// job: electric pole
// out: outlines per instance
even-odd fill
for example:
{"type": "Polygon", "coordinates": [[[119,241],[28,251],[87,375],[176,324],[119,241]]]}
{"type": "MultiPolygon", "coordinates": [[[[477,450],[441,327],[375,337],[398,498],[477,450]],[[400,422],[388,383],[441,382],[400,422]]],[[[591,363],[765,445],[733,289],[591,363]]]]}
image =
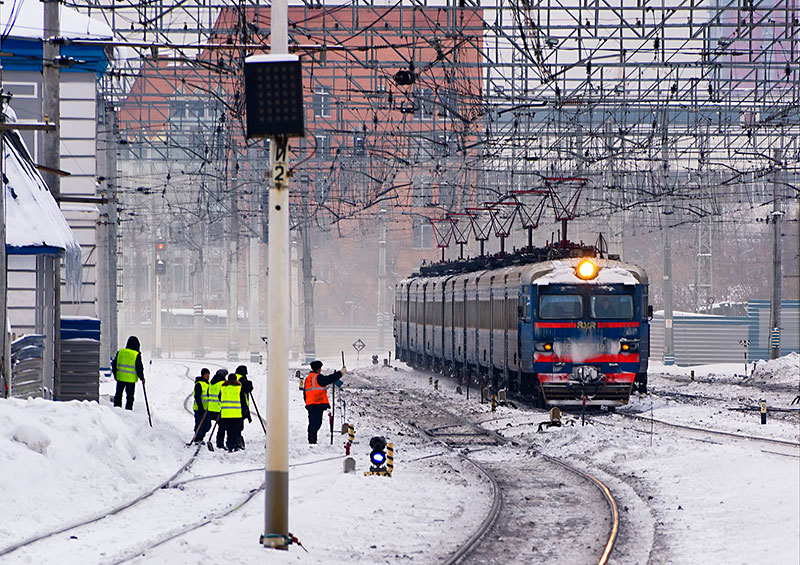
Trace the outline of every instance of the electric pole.
{"type": "MultiPolygon", "coordinates": [[[[675,361],[673,323],[673,288],[671,254],[671,233],[668,219],[664,227],[664,240],[663,261],[664,265],[663,280],[664,318],[665,325],[664,344],[664,365],[672,365],[675,361]]],[[[663,109],[662,114],[663,127],[662,134],[662,189],[665,195],[665,207],[664,214],[669,215],[673,213],[669,182],[668,143],[668,133],[667,110],[663,109]]]]}
{"type": "Polygon", "coordinates": [[[315,331],[313,274],[310,235],[310,212],[307,191],[304,191],[302,197],[303,210],[301,216],[300,230],[303,249],[302,254],[303,311],[304,315],[304,336],[303,341],[304,361],[309,362],[314,360],[316,356],[315,349],[315,331]]]}
{"type": "Polygon", "coordinates": [[[386,307],[386,238],[387,234],[386,231],[385,216],[386,212],[385,208],[381,208],[379,217],[380,225],[378,256],[378,327],[377,345],[378,349],[382,351],[385,347],[385,323],[387,318],[386,307]]]}
{"type": "Polygon", "coordinates": [[[770,310],[770,336],[769,340],[770,352],[770,359],[777,359],[780,355],[781,300],[782,288],[781,237],[780,221],[782,214],[780,203],[780,175],[782,164],[782,154],[781,149],[775,148],[773,155],[774,162],[773,179],[773,210],[770,215],[773,227],[773,258],[772,291],[770,310]]]}
{"type": "MultiPolygon", "coordinates": [[[[7,330],[7,299],[8,275],[6,250],[5,199],[6,185],[4,173],[5,149],[5,130],[0,130],[0,267],[2,271],[0,275],[0,317],[4,325],[0,330],[0,370],[2,378],[0,397],[5,398],[13,392],[11,378],[9,353],[11,349],[8,345],[9,337],[7,330]]],[[[5,123],[5,105],[10,97],[0,90],[0,123],[5,123]]]]}
{"type": "MultiPolygon", "coordinates": [[[[55,0],[45,0],[43,10],[43,59],[42,110],[46,121],[52,122],[56,127],[52,130],[43,132],[41,139],[41,163],[50,169],[41,173],[56,202],[60,202],[60,177],[55,171],[60,170],[60,25],[59,2],[55,0]]],[[[52,340],[45,340],[45,349],[52,343],[52,351],[45,351],[45,358],[52,354],[53,363],[52,372],[48,370],[44,377],[43,397],[53,399],[58,394],[60,386],[60,358],[61,276],[59,260],[51,261],[45,276],[51,278],[54,292],[54,306],[51,319],[47,320],[45,335],[52,334],[52,340]]]]}

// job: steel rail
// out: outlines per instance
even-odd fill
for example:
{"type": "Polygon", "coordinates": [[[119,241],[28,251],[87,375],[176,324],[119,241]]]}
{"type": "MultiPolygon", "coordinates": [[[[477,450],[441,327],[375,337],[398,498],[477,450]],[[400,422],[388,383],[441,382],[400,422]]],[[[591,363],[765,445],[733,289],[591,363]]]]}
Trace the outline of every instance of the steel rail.
{"type": "Polygon", "coordinates": [[[170,477],[153,488],[143,493],[131,500],[110,510],[94,516],[55,530],[27,538],[10,546],[0,549],[0,556],[7,555],[21,548],[61,533],[99,521],[127,509],[151,496],[168,485],[173,480],[178,476],[187,470],[194,461],[201,447],[202,446],[198,445],[193,455],[170,477]]]}
{"type": "Polygon", "coordinates": [[[610,509],[612,522],[609,536],[600,559],[597,565],[604,565],[607,563],[612,551],[619,532],[619,514],[617,505],[609,488],[601,481],[593,475],[556,458],[547,455],[539,452],[542,457],[551,462],[555,463],[593,483],[603,495],[610,509]]]}
{"type": "MultiPolygon", "coordinates": [[[[493,475],[478,463],[465,455],[460,456],[474,466],[492,483],[493,501],[492,506],[486,517],[462,546],[443,563],[447,565],[453,565],[471,552],[496,521],[502,508],[502,490],[493,475]]],[[[604,546],[598,565],[606,565],[613,549],[619,532],[619,514],[616,502],[609,488],[595,476],[566,462],[554,457],[538,452],[543,458],[564,468],[592,483],[601,493],[606,501],[611,514],[611,526],[608,538],[604,546]]],[[[476,432],[489,437],[501,444],[515,443],[493,430],[489,430],[458,415],[445,411],[449,415],[458,419],[464,424],[473,428],[476,432]]],[[[437,439],[450,447],[441,437],[451,435],[461,437],[467,434],[459,433],[449,434],[445,432],[436,432],[449,426],[440,426],[426,430],[421,430],[425,435],[433,439],[437,439]]],[[[429,406],[427,402],[423,403],[429,406]]]]}
{"type": "MultiPolygon", "coordinates": [[[[29,537],[18,542],[0,549],[0,557],[7,555],[17,550],[47,538],[99,521],[129,508],[148,498],[163,488],[167,488],[172,481],[187,470],[194,462],[202,446],[198,445],[189,459],[181,465],[179,469],[168,478],[151,489],[144,492],[132,499],[107,511],[54,530],[29,537]]],[[[184,402],[184,408],[191,413],[187,404],[192,395],[191,393],[184,402]]],[[[186,367],[187,378],[190,368],[182,363],[175,363],[186,367]]]]}
{"type": "Polygon", "coordinates": [[[668,427],[685,430],[729,437],[738,439],[768,443],[800,449],[800,443],[788,440],[784,440],[759,436],[754,436],[721,430],[701,428],[688,425],[669,422],[636,414],[628,414],[617,411],[615,415],[646,423],[656,423],[668,427]]]}

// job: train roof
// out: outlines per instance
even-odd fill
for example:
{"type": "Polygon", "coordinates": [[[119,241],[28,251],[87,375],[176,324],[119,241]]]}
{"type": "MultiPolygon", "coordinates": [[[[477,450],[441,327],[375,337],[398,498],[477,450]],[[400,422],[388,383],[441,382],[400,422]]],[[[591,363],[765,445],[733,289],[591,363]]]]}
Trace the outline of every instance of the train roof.
{"type": "Polygon", "coordinates": [[[502,265],[498,268],[470,269],[458,272],[451,268],[445,273],[435,272],[428,275],[416,273],[399,283],[400,285],[418,283],[444,282],[454,279],[485,280],[486,274],[497,280],[518,279],[521,284],[547,285],[552,284],[587,284],[600,285],[621,284],[625,285],[648,284],[648,279],[644,270],[639,266],[615,259],[600,258],[587,253],[588,256],[578,256],[552,260],[536,261],[527,263],[502,265]],[[575,273],[577,265],[588,257],[600,268],[595,279],[586,280],[579,278],[575,273]]]}

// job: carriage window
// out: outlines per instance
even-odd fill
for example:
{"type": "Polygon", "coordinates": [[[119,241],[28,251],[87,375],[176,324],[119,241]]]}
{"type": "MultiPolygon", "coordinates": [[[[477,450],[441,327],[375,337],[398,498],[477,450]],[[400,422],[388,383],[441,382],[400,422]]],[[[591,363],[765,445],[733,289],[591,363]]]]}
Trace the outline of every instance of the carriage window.
{"type": "Polygon", "coordinates": [[[591,317],[598,319],[622,319],[627,320],[632,319],[634,315],[633,298],[631,295],[597,295],[591,297],[590,303],[591,317]]]}
{"type": "Polygon", "coordinates": [[[582,317],[583,311],[582,297],[579,295],[542,295],[539,299],[539,318],[544,319],[578,319],[582,317]]]}

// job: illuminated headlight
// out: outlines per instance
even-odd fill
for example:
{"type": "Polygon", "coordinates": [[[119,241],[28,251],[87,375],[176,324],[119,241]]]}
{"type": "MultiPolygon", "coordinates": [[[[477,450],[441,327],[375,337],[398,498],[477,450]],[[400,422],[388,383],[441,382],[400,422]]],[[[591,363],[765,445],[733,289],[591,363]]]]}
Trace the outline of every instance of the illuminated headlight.
{"type": "Polygon", "coordinates": [[[590,260],[582,260],[578,265],[576,269],[576,273],[578,277],[584,280],[588,280],[592,279],[596,277],[598,273],[598,269],[596,265],[590,260]]]}
{"type": "Polygon", "coordinates": [[[550,342],[537,342],[534,347],[536,351],[548,352],[552,352],[553,350],[553,344],[550,342]]]}
{"type": "Polygon", "coordinates": [[[624,353],[635,352],[639,350],[639,343],[634,341],[623,341],[620,345],[620,351],[624,353]]]}

